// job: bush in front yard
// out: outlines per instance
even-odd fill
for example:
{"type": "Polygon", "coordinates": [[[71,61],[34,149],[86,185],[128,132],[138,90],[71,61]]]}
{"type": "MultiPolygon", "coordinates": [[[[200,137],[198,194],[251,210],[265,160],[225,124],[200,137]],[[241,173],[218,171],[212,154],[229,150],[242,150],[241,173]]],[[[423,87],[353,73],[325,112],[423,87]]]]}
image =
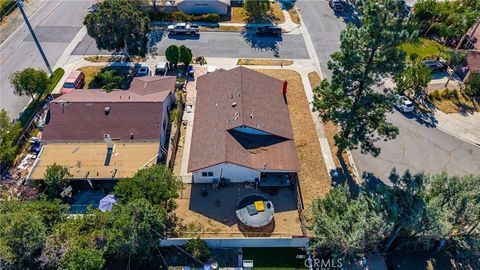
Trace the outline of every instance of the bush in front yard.
{"type": "Polygon", "coordinates": [[[195,15],[194,21],[203,22],[219,22],[220,18],[220,15],[211,13],[209,14],[204,14],[196,16],[195,15]]]}
{"type": "Polygon", "coordinates": [[[150,11],[148,15],[151,21],[164,21],[185,22],[189,22],[193,21],[202,22],[206,22],[217,23],[220,19],[220,15],[212,13],[196,15],[191,15],[180,11],[176,11],[172,13],[165,12],[159,11],[160,12],[150,11]]]}
{"type": "Polygon", "coordinates": [[[208,260],[210,257],[210,251],[205,241],[199,238],[193,238],[188,241],[186,246],[186,250],[192,254],[195,258],[199,260],[204,261],[208,260]]]}
{"type": "Polygon", "coordinates": [[[182,22],[191,21],[193,20],[193,16],[180,11],[176,11],[171,14],[172,20],[176,22],[182,22]]]}

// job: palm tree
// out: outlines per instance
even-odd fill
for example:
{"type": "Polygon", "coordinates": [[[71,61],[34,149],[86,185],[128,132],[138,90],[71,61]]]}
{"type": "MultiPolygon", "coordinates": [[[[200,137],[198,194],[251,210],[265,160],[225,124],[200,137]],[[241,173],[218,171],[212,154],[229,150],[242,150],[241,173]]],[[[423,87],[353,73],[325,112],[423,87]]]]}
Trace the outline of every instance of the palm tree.
{"type": "Polygon", "coordinates": [[[99,80],[101,84],[103,89],[107,92],[111,92],[114,88],[119,88],[121,87],[121,83],[123,79],[121,76],[117,75],[117,72],[114,70],[105,70],[98,74],[97,77],[99,80]]]}
{"type": "Polygon", "coordinates": [[[462,63],[467,55],[467,53],[463,51],[453,50],[452,50],[447,51],[447,52],[449,60],[449,65],[452,69],[453,71],[450,75],[445,85],[445,87],[447,87],[449,83],[455,72],[456,67],[462,63]]]}

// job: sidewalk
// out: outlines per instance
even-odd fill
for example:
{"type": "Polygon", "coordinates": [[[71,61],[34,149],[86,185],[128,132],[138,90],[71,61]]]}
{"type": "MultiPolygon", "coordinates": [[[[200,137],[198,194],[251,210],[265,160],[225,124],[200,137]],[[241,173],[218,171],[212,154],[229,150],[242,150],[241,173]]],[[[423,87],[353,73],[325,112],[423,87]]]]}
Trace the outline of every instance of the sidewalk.
{"type": "Polygon", "coordinates": [[[466,115],[459,113],[446,114],[438,110],[434,113],[437,121],[437,127],[443,131],[444,131],[463,140],[468,141],[475,144],[480,145],[480,113],[478,112],[471,114],[466,115]]]}

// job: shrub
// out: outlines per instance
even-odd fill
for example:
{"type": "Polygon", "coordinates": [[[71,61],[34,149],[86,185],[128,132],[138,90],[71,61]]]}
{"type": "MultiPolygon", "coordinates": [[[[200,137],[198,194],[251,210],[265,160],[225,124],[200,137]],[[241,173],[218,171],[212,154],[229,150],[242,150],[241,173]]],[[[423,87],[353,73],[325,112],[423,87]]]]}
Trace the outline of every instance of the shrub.
{"type": "Polygon", "coordinates": [[[410,61],[412,62],[416,62],[416,61],[419,57],[420,56],[416,53],[414,52],[410,54],[409,57],[410,61]]]}
{"type": "Polygon", "coordinates": [[[460,99],[460,92],[456,89],[454,90],[453,91],[453,95],[457,100],[460,99]]]}
{"type": "Polygon", "coordinates": [[[13,0],[0,0],[0,17],[2,17],[6,15],[13,9],[12,7],[16,5],[15,1],[13,0]]]}
{"type": "Polygon", "coordinates": [[[205,14],[199,15],[194,17],[194,21],[203,22],[211,22],[215,23],[220,21],[220,15],[218,14],[208,13],[210,14],[205,14]]]}
{"type": "Polygon", "coordinates": [[[176,11],[176,12],[171,13],[172,20],[176,22],[183,21],[191,21],[193,20],[193,16],[190,15],[180,11],[176,11]]]}
{"type": "Polygon", "coordinates": [[[199,260],[204,261],[209,259],[210,257],[210,251],[205,241],[199,238],[193,238],[188,241],[186,246],[186,250],[192,254],[193,256],[199,260]]]}
{"type": "Polygon", "coordinates": [[[172,14],[167,12],[159,11],[160,12],[151,11],[148,13],[148,17],[149,17],[151,21],[171,21],[172,19],[172,14]]]}
{"type": "Polygon", "coordinates": [[[186,22],[196,21],[201,22],[207,22],[216,23],[220,21],[220,15],[212,13],[197,15],[193,15],[187,14],[181,11],[176,11],[172,13],[165,12],[161,11],[157,12],[151,11],[147,13],[151,21],[163,21],[186,22]]]}
{"type": "Polygon", "coordinates": [[[441,100],[442,98],[439,91],[437,90],[433,91],[428,94],[430,100],[434,101],[435,100],[441,100]]]}

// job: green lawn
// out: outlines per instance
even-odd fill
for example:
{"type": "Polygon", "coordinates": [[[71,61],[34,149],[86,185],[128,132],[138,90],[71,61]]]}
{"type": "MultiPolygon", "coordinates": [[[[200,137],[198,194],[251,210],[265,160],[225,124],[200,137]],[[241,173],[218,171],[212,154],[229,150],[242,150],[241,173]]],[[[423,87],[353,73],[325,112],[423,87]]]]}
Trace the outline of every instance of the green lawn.
{"type": "MultiPolygon", "coordinates": [[[[411,54],[416,53],[421,59],[430,58],[434,58],[437,56],[440,49],[442,45],[439,43],[435,41],[425,38],[419,38],[418,41],[414,42],[407,42],[405,43],[400,46],[407,54],[407,60],[411,54]]],[[[447,57],[446,56],[445,49],[441,56],[443,58],[447,57]]]]}
{"type": "Polygon", "coordinates": [[[307,269],[304,264],[304,259],[297,259],[296,256],[301,254],[305,256],[306,252],[296,248],[243,248],[243,260],[253,260],[254,269],[259,270],[279,270],[302,269],[307,269]]]}

